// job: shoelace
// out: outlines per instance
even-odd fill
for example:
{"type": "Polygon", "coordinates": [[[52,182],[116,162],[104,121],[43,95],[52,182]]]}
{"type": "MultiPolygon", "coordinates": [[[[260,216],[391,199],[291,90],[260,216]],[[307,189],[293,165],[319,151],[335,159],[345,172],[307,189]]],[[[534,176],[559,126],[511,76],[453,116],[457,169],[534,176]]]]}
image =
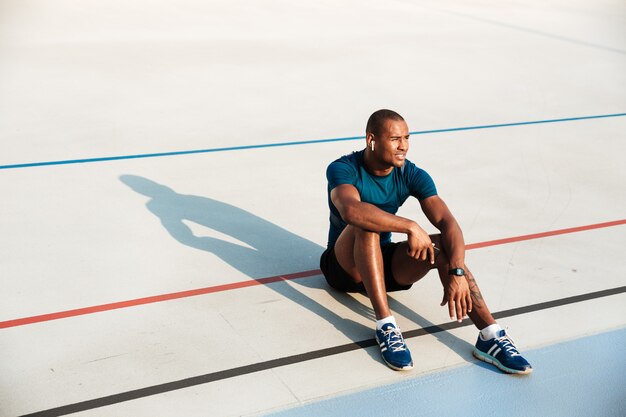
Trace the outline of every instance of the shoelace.
{"type": "Polygon", "coordinates": [[[400,332],[397,328],[390,327],[389,329],[382,331],[386,339],[390,349],[394,352],[402,351],[406,350],[406,346],[404,342],[403,338],[400,332]]]}
{"type": "Polygon", "coordinates": [[[514,342],[509,336],[505,334],[504,336],[496,338],[496,340],[500,345],[501,343],[501,348],[506,350],[506,352],[512,356],[520,356],[520,354],[517,350],[514,344],[514,342]]]}

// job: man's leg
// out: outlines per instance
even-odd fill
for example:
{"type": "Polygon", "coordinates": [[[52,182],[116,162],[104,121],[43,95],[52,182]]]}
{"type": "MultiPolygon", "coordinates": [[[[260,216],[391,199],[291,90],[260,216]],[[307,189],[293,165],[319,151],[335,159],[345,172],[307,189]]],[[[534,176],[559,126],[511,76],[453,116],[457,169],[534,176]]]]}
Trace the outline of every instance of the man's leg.
{"type": "MultiPolygon", "coordinates": [[[[464,264],[472,302],[472,310],[468,314],[473,323],[480,331],[474,352],[474,357],[493,364],[503,371],[509,373],[526,374],[532,372],[532,367],[520,354],[513,342],[497,324],[489,310],[471,271],[464,264]]],[[[450,268],[449,259],[444,248],[442,247],[440,235],[430,235],[431,239],[437,249],[436,254],[436,261],[434,266],[425,261],[417,260],[408,256],[406,242],[399,245],[392,260],[392,272],[396,281],[402,285],[413,284],[424,276],[430,269],[437,268],[442,285],[446,287],[449,279],[448,272],[450,268]]]]}
{"type": "MultiPolygon", "coordinates": [[[[438,234],[434,235],[430,235],[432,241],[435,245],[436,251],[436,261],[434,266],[429,263],[430,262],[413,259],[407,253],[408,246],[406,242],[401,243],[394,254],[392,265],[392,269],[395,280],[402,285],[407,285],[412,284],[424,277],[429,270],[436,268],[443,286],[445,287],[449,279],[448,272],[450,268],[449,259],[441,243],[441,236],[438,234]]],[[[479,330],[481,330],[495,322],[484,300],[473,275],[465,264],[466,277],[468,281],[473,306],[472,311],[467,314],[479,330]]]]}
{"type": "Polygon", "coordinates": [[[379,234],[367,231],[351,226],[347,226],[338,239],[334,248],[338,263],[351,276],[355,283],[363,282],[378,320],[391,315],[388,305],[384,277],[384,268],[379,234]]]}
{"type": "Polygon", "coordinates": [[[388,306],[385,283],[383,257],[380,245],[380,237],[378,233],[371,232],[351,226],[347,226],[338,239],[334,247],[335,255],[339,264],[351,277],[356,284],[362,282],[372,303],[377,320],[376,329],[376,339],[380,347],[383,359],[389,367],[395,370],[405,370],[412,369],[413,365],[410,353],[388,306]]]}

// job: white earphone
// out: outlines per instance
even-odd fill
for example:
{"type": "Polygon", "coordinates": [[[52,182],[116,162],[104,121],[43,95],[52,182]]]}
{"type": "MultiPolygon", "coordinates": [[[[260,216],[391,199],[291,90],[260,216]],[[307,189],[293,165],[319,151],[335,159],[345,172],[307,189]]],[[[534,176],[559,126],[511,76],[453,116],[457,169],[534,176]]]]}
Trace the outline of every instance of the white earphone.
{"type": "Polygon", "coordinates": [[[374,151],[375,141],[372,140],[370,143],[371,150],[374,151]]]}

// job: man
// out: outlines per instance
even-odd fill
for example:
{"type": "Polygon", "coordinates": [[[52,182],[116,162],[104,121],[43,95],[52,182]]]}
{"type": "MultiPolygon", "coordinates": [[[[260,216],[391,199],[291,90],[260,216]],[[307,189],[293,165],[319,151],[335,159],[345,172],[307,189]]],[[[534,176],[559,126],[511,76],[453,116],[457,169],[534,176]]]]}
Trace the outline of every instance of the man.
{"type": "Polygon", "coordinates": [[[437,268],[444,291],[442,306],[447,304],[451,319],[461,320],[468,315],[480,331],[474,352],[477,358],[495,365],[504,372],[524,374],[532,372],[532,367],[520,354],[507,334],[495,321],[485,303],[475,280],[465,262],[465,246],[461,229],[445,203],[438,195],[432,179],[428,174],[405,158],[409,148],[409,132],[407,124],[399,114],[390,110],[379,110],[371,115],[366,126],[366,149],[343,157],[331,163],[327,170],[330,223],[328,249],[321,255],[320,266],[329,285],[338,290],[348,292],[365,291],[370,299],[377,319],[375,335],[384,360],[391,369],[404,370],[413,368],[412,358],[388,305],[387,292],[408,289],[432,269],[437,268]],[[394,214],[410,195],[417,198],[426,217],[441,233],[429,236],[415,221],[394,214]],[[407,240],[396,244],[391,242],[391,232],[406,234],[407,240]]]}

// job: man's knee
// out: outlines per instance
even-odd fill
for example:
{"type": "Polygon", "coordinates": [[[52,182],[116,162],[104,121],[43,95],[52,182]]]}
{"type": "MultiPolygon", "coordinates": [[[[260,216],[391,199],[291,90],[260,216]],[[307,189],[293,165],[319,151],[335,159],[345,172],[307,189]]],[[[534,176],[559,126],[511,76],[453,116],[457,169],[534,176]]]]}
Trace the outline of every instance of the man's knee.
{"type": "Polygon", "coordinates": [[[431,234],[429,236],[432,242],[435,246],[437,249],[442,250],[442,241],[441,234],[431,234]]]}
{"type": "Polygon", "coordinates": [[[435,259],[437,264],[447,264],[448,260],[448,256],[445,249],[443,245],[441,234],[432,234],[430,236],[431,240],[434,245],[435,255],[435,259]]]}
{"type": "Polygon", "coordinates": [[[367,230],[355,227],[354,226],[355,239],[356,239],[368,242],[373,242],[378,243],[380,240],[380,233],[367,230]]]}
{"type": "MultiPolygon", "coordinates": [[[[379,243],[380,237],[379,233],[369,231],[350,225],[348,225],[342,232],[335,245],[335,254],[338,261],[344,270],[354,277],[358,275],[356,272],[357,269],[355,259],[355,250],[368,252],[368,248],[381,248],[379,243]]],[[[356,282],[361,281],[357,277],[356,282]]]]}

